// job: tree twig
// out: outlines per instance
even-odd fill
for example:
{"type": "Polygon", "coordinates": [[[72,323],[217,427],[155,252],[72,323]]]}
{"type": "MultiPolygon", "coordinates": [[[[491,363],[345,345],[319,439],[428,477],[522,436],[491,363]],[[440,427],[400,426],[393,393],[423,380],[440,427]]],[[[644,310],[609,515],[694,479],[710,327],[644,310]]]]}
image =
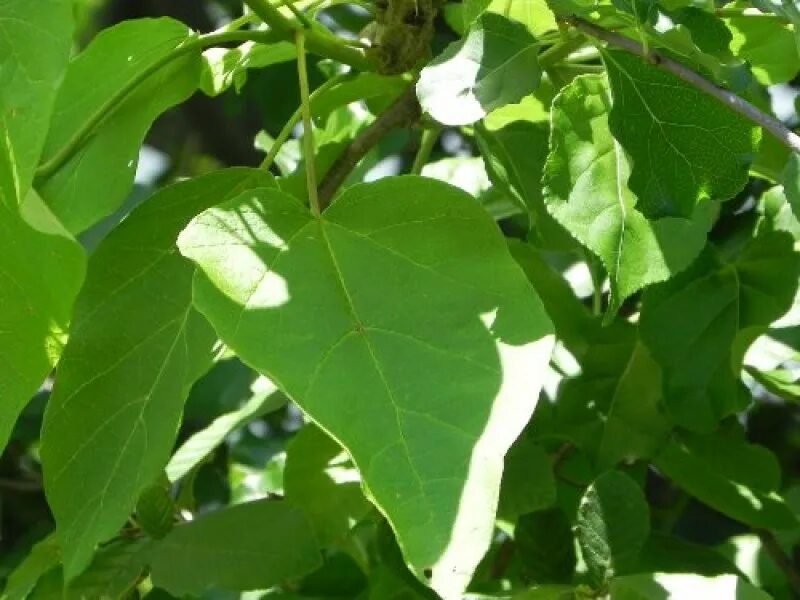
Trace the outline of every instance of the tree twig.
{"type": "Polygon", "coordinates": [[[786,576],[789,584],[794,593],[800,596],[800,573],[791,559],[786,555],[772,532],[765,529],[753,529],[760,540],[765,551],[776,565],[786,576]]]}
{"type": "Polygon", "coordinates": [[[660,68],[671,73],[703,92],[715,98],[736,112],[767,130],[791,150],[800,153],[800,137],[776,119],[765,113],[749,102],[729,91],[719,87],[684,65],[668,57],[651,51],[647,53],[641,43],[632,39],[607,30],[575,16],[564,19],[566,23],[595,38],[652,62],[660,68]]]}
{"type": "Polygon", "coordinates": [[[329,204],[335,193],[350,173],[373,146],[377,144],[390,130],[409,125],[420,117],[420,109],[416,96],[415,86],[411,85],[395,102],[352,141],[331,167],[320,184],[319,193],[319,202],[322,210],[329,204]]]}

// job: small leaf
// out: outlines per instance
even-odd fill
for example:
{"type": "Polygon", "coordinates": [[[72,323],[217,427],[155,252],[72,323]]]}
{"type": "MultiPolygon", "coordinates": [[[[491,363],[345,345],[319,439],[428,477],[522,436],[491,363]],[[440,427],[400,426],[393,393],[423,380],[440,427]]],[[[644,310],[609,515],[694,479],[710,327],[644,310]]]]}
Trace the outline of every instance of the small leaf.
{"type": "Polygon", "coordinates": [[[418,177],[398,177],[350,187],[318,220],[289,195],[268,190],[247,194],[197,217],[180,236],[179,248],[203,269],[195,281],[195,305],[210,319],[220,336],[243,360],[272,379],[320,425],[346,448],[362,474],[367,494],[390,520],[409,563],[419,570],[433,568],[433,587],[447,598],[460,595],[491,540],[503,456],[532,414],[552,346],[552,328],[539,300],[508,253],[494,222],[469,195],[446,184],[418,177]]]}
{"type": "Polygon", "coordinates": [[[170,482],[165,475],[161,475],[156,482],[144,488],[137,501],[135,509],[137,521],[144,532],[152,538],[157,539],[163,538],[173,528],[173,521],[177,511],[172,496],[172,491],[170,482]]]}
{"type": "Polygon", "coordinates": [[[465,38],[448,46],[443,53],[422,70],[417,87],[417,94],[422,108],[438,121],[446,125],[467,125],[479,120],[489,112],[506,104],[518,102],[537,88],[541,75],[538,63],[538,43],[524,26],[493,13],[485,13],[470,28],[465,38]]]}
{"type": "Polygon", "coordinates": [[[650,219],[667,216],[691,217],[698,205],[710,200],[727,200],[736,195],[747,182],[749,164],[754,159],[760,137],[760,128],[733,111],[719,101],[690,86],[675,76],[623,51],[605,50],[603,54],[613,97],[613,107],[608,118],[614,136],[631,157],[632,168],[629,186],[638,199],[637,209],[650,219]]]}
{"type": "Polygon", "coordinates": [[[729,435],[719,434],[703,436],[686,433],[682,437],[673,439],[653,461],[654,465],[667,477],[690,494],[723,514],[754,527],[783,529],[797,527],[797,519],[776,492],[780,485],[780,468],[774,456],[766,449],[729,435]]]}
{"type": "Polygon", "coordinates": [[[218,448],[229,434],[260,417],[285,405],[286,399],[268,379],[260,377],[253,383],[251,395],[240,408],[217,417],[210,425],[188,438],[173,455],[165,469],[170,482],[176,482],[200,464],[218,448]]]}
{"type": "Polygon", "coordinates": [[[615,578],[611,583],[610,596],[611,600],[651,600],[655,598],[705,598],[747,600],[770,600],[771,596],[735,575],[719,575],[715,577],[705,577],[695,574],[654,573],[631,575],[615,578]]]}
{"type": "Polygon", "coordinates": [[[173,249],[178,232],[197,213],[248,188],[274,184],[270,176],[255,170],[233,169],[180,183],[161,191],[134,212],[100,244],[90,260],[88,277],[76,304],[72,334],[62,360],[44,419],[41,451],[47,497],[55,516],[67,581],[82,571],[88,564],[96,544],[113,536],[126,520],[140,492],[162,472],[173,446],[184,403],[192,383],[210,367],[217,335],[191,305],[193,266],[173,249]]]}
{"type": "Polygon", "coordinates": [[[0,30],[0,113],[2,117],[0,133],[0,202],[17,205],[25,199],[43,148],[57,92],[70,56],[73,30],[72,5],[71,0],[6,0],[0,4],[0,22],[5,24],[0,30]]]}
{"type": "Polygon", "coordinates": [[[3,247],[0,259],[0,384],[0,450],[5,448],[19,414],[43,382],[59,359],[69,326],[73,303],[81,287],[86,267],[86,257],[81,247],[62,227],[37,195],[31,190],[21,212],[15,203],[7,204],[0,197],[0,237],[3,247]]]}
{"type": "Polygon", "coordinates": [[[557,23],[553,14],[545,0],[516,0],[512,1],[506,0],[466,0],[463,4],[464,8],[462,17],[464,28],[468,29],[479,16],[487,11],[500,14],[510,19],[518,21],[526,26],[534,36],[538,36],[557,29],[557,23]]]}
{"type": "Polygon", "coordinates": [[[153,583],[177,596],[200,595],[213,588],[235,591],[269,588],[291,578],[296,578],[312,571],[323,563],[314,534],[307,520],[301,511],[287,503],[267,500],[261,500],[234,506],[205,515],[196,520],[174,528],[164,539],[154,543],[149,555],[153,583]]]}
{"type": "Polygon", "coordinates": [[[625,298],[646,286],[665,280],[687,267],[703,248],[707,231],[711,226],[712,204],[705,202],[691,219],[666,215],[651,221],[642,211],[641,196],[637,197],[628,187],[630,170],[628,158],[608,129],[609,122],[622,99],[615,96],[613,109],[604,79],[599,76],[584,76],[577,78],[560,92],[553,104],[551,148],[544,171],[544,197],[548,210],[579,242],[599,257],[609,275],[611,286],[611,304],[608,310],[609,317],[615,313],[625,298]]]}
{"type": "Polygon", "coordinates": [[[44,199],[72,233],[81,232],[115,210],[129,193],[134,178],[140,146],[152,122],[164,111],[188,98],[198,87],[201,64],[199,50],[194,49],[166,63],[166,58],[191,39],[191,31],[179,21],[163,18],[125,21],[98,34],[85,50],[71,62],[59,92],[42,158],[46,170],[50,161],[58,162],[58,168],[42,177],[38,187],[44,199]],[[81,135],[82,130],[98,115],[105,114],[109,108],[115,108],[97,126],[81,135]],[[77,143],[80,148],[63,164],[59,161],[64,150],[77,143]],[[150,75],[136,85],[135,90],[122,97],[118,97],[128,85],[152,71],[150,75]]]}
{"type": "Polygon", "coordinates": [[[608,471],[592,483],[581,500],[576,521],[576,536],[589,572],[597,583],[604,584],[617,575],[629,572],[634,567],[639,554],[649,534],[649,509],[642,490],[631,478],[619,471],[608,471]]]}

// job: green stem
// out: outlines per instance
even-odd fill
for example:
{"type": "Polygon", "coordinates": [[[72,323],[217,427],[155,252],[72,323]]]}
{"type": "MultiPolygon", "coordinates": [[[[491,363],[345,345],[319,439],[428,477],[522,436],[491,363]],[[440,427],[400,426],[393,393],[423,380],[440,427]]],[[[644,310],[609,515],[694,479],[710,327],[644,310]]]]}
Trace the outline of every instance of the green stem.
{"type": "Polygon", "coordinates": [[[40,180],[49,178],[62,167],[79,151],[94,132],[135,89],[149,77],[167,65],[189,53],[220,44],[250,41],[262,43],[273,43],[277,41],[272,31],[223,31],[194,37],[148,66],[133,77],[104,103],[87,119],[66,144],[36,171],[36,178],[40,180]]]}
{"type": "MultiPolygon", "coordinates": [[[[266,170],[270,169],[281,147],[286,143],[295,127],[302,118],[303,107],[301,103],[287,121],[279,133],[265,158],[262,162],[260,168],[266,170]]],[[[313,104],[315,100],[327,91],[336,85],[344,81],[353,77],[353,73],[343,73],[335,76],[326,81],[313,91],[309,97],[309,103],[313,104]]]]}
{"type": "Polygon", "coordinates": [[[303,136],[303,142],[308,196],[312,213],[319,218],[321,212],[318,197],[315,167],[315,155],[313,131],[313,125],[311,117],[305,46],[305,30],[301,28],[295,31],[295,40],[297,51],[297,56],[301,105],[304,129],[303,136]]]}
{"type": "MultiPolygon", "coordinates": [[[[375,61],[363,52],[357,49],[342,43],[337,37],[332,34],[313,28],[307,32],[306,46],[311,53],[325,57],[330,58],[359,70],[367,71],[374,70],[375,61]]],[[[268,0],[245,0],[246,5],[265,23],[271,28],[287,39],[292,39],[294,31],[301,25],[297,22],[286,18],[277,7],[273,6],[268,0]]]]}
{"type": "Polygon", "coordinates": [[[543,52],[539,56],[539,63],[542,69],[546,69],[567,57],[580,48],[587,42],[586,37],[582,35],[578,35],[567,39],[561,42],[555,44],[543,52]]]}
{"type": "Polygon", "coordinates": [[[411,170],[411,174],[420,175],[429,158],[441,131],[440,127],[432,127],[423,130],[420,145],[416,154],[411,170]]]}

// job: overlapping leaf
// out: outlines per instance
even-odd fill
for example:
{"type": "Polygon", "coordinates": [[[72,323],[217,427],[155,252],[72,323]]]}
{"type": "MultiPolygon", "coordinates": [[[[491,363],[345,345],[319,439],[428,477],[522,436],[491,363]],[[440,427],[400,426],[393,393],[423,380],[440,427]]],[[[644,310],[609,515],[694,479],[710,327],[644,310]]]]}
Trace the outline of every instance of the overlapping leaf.
{"type": "Polygon", "coordinates": [[[651,220],[642,213],[642,199],[628,188],[630,165],[626,154],[609,130],[609,119],[619,100],[615,97],[613,110],[605,80],[599,76],[583,76],[576,79],[558,95],[553,104],[551,148],[544,171],[544,194],[547,207],[556,220],[582,244],[599,257],[608,273],[611,284],[611,305],[608,313],[613,314],[625,298],[648,285],[665,280],[688,266],[702,249],[711,221],[711,202],[700,206],[692,218],[665,216],[651,220]]]}
{"type": "Polygon", "coordinates": [[[760,136],[760,129],[750,121],[732,111],[718,100],[687,84],[675,76],[623,51],[606,50],[603,54],[613,97],[613,107],[609,116],[609,122],[615,137],[631,158],[630,190],[638,197],[637,209],[651,219],[666,216],[692,217],[697,206],[709,200],[727,200],[739,192],[746,183],[749,165],[754,158],[760,136]]]}
{"type": "Polygon", "coordinates": [[[72,61],[58,95],[51,125],[42,157],[44,172],[38,187],[45,200],[73,234],[82,231],[116,209],[129,192],[135,174],[140,146],[150,125],[162,112],[186,99],[198,86],[201,67],[199,48],[175,56],[175,50],[190,40],[191,32],[185,24],[164,18],[124,22],[99,34],[86,49],[72,61]]]}
{"type": "Polygon", "coordinates": [[[222,338],[242,359],[271,378],[349,452],[361,472],[366,492],[391,521],[407,560],[415,569],[433,568],[432,585],[445,597],[459,597],[491,539],[503,456],[532,413],[552,345],[552,328],[539,300],[511,258],[491,218],[466,193],[442,183],[415,177],[402,177],[351,187],[318,220],[290,196],[269,190],[246,194],[195,219],[179,238],[179,249],[203,269],[195,281],[195,305],[208,317],[222,338]]]}
{"type": "Polygon", "coordinates": [[[422,70],[417,87],[417,94],[422,108],[438,121],[446,125],[465,125],[477,121],[489,112],[506,104],[517,102],[535,90],[541,77],[538,61],[538,42],[523,25],[491,12],[484,14],[475,21],[464,39],[454,43],[422,70]]]}
{"type": "Polygon", "coordinates": [[[136,211],[102,243],[91,258],[87,280],[76,305],[73,332],[63,358],[45,417],[41,450],[47,496],[56,518],[67,580],[87,566],[96,544],[113,536],[132,511],[139,493],[162,471],[172,448],[189,386],[210,366],[217,335],[191,305],[193,266],[176,253],[174,246],[179,230],[197,213],[248,188],[273,184],[270,176],[250,169],[223,171],[166,188],[136,211]]]}

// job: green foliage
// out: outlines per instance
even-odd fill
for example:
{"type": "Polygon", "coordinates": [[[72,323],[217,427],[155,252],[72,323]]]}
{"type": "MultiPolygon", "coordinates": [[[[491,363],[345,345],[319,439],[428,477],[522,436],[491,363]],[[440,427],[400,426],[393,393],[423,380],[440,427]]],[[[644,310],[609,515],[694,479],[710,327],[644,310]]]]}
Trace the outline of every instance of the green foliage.
{"type": "Polygon", "coordinates": [[[675,0],[378,0],[368,3],[199,0],[186,9],[116,0],[0,0],[0,595],[1,600],[188,599],[394,600],[787,599],[800,595],[800,482],[796,426],[800,384],[800,140],[771,110],[800,73],[800,10],[791,2],[752,0],[714,6],[675,0]]]}

